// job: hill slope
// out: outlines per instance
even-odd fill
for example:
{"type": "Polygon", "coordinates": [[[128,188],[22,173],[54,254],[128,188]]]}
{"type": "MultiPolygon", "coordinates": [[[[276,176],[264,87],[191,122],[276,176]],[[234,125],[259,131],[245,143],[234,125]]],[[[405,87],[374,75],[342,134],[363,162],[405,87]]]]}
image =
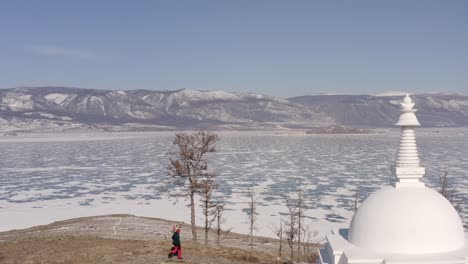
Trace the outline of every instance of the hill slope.
{"type": "MultiPolygon", "coordinates": [[[[209,245],[205,247],[202,241],[198,243],[191,240],[190,226],[184,224],[182,230],[183,260],[172,259],[168,260],[168,253],[171,246],[170,231],[172,226],[178,223],[161,219],[138,217],[127,215],[108,215],[73,219],[57,222],[48,225],[34,227],[27,229],[0,232],[0,263],[100,263],[116,263],[137,264],[174,262],[179,263],[233,264],[240,263],[276,263],[276,256],[278,248],[278,240],[260,237],[255,237],[254,255],[250,256],[248,240],[249,236],[240,234],[230,233],[222,239],[222,246],[217,246],[214,232],[210,233],[209,245]]],[[[198,231],[199,237],[203,237],[203,231],[201,227],[198,231]]],[[[315,249],[311,253],[311,257],[315,259],[315,249]]]]}

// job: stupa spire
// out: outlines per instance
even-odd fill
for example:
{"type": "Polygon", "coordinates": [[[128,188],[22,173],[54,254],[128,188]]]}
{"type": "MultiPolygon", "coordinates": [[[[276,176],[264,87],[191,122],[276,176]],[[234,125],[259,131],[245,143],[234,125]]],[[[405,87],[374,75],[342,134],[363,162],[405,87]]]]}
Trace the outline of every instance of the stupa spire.
{"type": "Polygon", "coordinates": [[[400,104],[401,108],[401,115],[396,125],[401,127],[401,132],[400,143],[394,171],[394,179],[393,184],[396,188],[403,187],[425,187],[424,183],[420,181],[425,173],[425,168],[420,165],[415,137],[414,128],[420,126],[415,113],[417,110],[413,108],[415,104],[407,93],[406,96],[400,104]]]}

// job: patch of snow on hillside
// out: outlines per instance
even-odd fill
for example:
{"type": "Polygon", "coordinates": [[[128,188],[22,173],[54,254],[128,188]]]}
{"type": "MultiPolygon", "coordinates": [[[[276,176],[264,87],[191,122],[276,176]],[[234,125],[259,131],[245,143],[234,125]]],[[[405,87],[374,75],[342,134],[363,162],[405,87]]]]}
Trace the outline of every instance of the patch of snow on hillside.
{"type": "Polygon", "coordinates": [[[14,93],[8,93],[6,97],[2,98],[2,103],[6,105],[13,111],[18,111],[31,110],[33,109],[33,105],[31,95],[27,95],[14,93]]]}
{"type": "Polygon", "coordinates": [[[97,96],[90,96],[89,98],[90,102],[99,104],[103,104],[103,102],[101,98],[97,96]]]}
{"type": "MultiPolygon", "coordinates": [[[[377,94],[373,95],[376,96],[385,97],[388,96],[404,96],[408,93],[407,92],[399,91],[387,91],[385,92],[384,92],[377,94]]],[[[411,93],[410,94],[411,96],[411,93]]]]}
{"type": "Polygon", "coordinates": [[[31,116],[38,115],[45,118],[54,118],[58,117],[54,115],[49,113],[39,112],[30,112],[22,114],[25,116],[31,116]]]}
{"type": "Polygon", "coordinates": [[[175,97],[182,98],[180,97],[189,99],[193,101],[205,101],[216,100],[237,101],[241,101],[242,99],[238,94],[221,91],[198,91],[194,90],[184,89],[174,94],[175,97]]]}
{"type": "Polygon", "coordinates": [[[124,91],[113,91],[109,93],[112,95],[117,96],[125,96],[128,94],[124,91]]]}
{"type": "Polygon", "coordinates": [[[132,111],[134,112],[129,112],[129,116],[130,116],[141,119],[146,119],[154,117],[153,114],[147,112],[139,111],[132,111]]]}
{"type": "Polygon", "coordinates": [[[461,108],[463,108],[468,107],[468,100],[462,100],[450,99],[448,102],[448,104],[451,109],[458,110],[461,108]]]}
{"type": "Polygon", "coordinates": [[[141,97],[142,100],[148,103],[153,104],[158,103],[164,98],[164,94],[152,93],[150,94],[148,94],[141,97]]]}
{"type": "Polygon", "coordinates": [[[68,97],[69,96],[68,94],[52,93],[47,95],[43,97],[49,101],[54,102],[54,103],[59,105],[63,103],[68,97]]]}
{"type": "Polygon", "coordinates": [[[237,93],[241,96],[245,98],[251,99],[262,100],[268,100],[274,102],[284,104],[291,105],[293,104],[289,101],[285,99],[274,97],[262,94],[250,93],[237,93]]]}
{"type": "Polygon", "coordinates": [[[443,103],[439,100],[431,97],[427,97],[427,101],[434,107],[437,108],[442,108],[444,107],[443,103]]]}
{"type": "Polygon", "coordinates": [[[94,104],[100,108],[103,114],[104,113],[105,113],[104,103],[101,97],[95,96],[90,96],[89,98],[89,102],[94,104]]]}

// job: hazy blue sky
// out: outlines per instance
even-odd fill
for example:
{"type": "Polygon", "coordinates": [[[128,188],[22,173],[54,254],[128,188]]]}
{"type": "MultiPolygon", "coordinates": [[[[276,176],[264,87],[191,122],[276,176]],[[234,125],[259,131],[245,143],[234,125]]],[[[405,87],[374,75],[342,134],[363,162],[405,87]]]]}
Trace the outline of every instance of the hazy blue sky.
{"type": "Polygon", "coordinates": [[[414,0],[402,1],[296,1],[224,0],[202,1],[189,0],[155,1],[103,1],[46,1],[0,0],[0,87],[55,85],[105,89],[141,89],[172,90],[181,88],[234,91],[249,91],[285,97],[298,95],[322,93],[377,93],[389,90],[401,90],[415,92],[430,92],[435,91],[468,93],[468,1],[418,1],[414,0]]]}

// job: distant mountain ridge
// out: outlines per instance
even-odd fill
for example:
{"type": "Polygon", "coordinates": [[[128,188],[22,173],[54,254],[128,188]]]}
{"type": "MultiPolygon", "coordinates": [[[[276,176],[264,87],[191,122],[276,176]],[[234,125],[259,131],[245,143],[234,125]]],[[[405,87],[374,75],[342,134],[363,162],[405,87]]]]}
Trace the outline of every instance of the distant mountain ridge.
{"type": "MultiPolygon", "coordinates": [[[[302,96],[291,98],[288,100],[307,106],[311,106],[333,118],[338,124],[346,126],[379,127],[388,127],[395,123],[400,114],[399,110],[399,106],[402,96],[387,95],[380,96],[362,95],[335,95],[323,96],[319,95],[317,96],[302,96]]],[[[412,99],[416,102],[417,116],[422,126],[429,127],[453,127],[468,126],[468,95],[432,93],[430,94],[418,94],[412,95],[412,99]]]]}
{"type": "MultiPolygon", "coordinates": [[[[30,87],[22,88],[0,89],[0,131],[39,130],[43,129],[60,131],[78,129],[135,130],[214,129],[236,130],[241,129],[282,129],[320,127],[336,125],[368,127],[390,127],[399,116],[398,105],[401,96],[339,95],[327,95],[303,96],[286,99],[252,93],[238,93],[219,91],[199,91],[186,89],[174,91],[131,90],[125,91],[103,90],[61,87],[30,87]]],[[[468,126],[468,96],[462,95],[430,94],[414,95],[419,110],[418,115],[423,126],[468,126]]]]}
{"type": "Polygon", "coordinates": [[[319,113],[312,108],[286,100],[253,93],[231,93],[220,91],[199,91],[189,90],[165,91],[136,90],[124,91],[100,90],[60,87],[42,87],[40,88],[17,88],[0,90],[0,124],[3,130],[26,129],[38,129],[44,127],[63,129],[94,127],[114,127],[131,126],[140,129],[144,126],[150,129],[194,129],[198,128],[215,129],[269,129],[293,127],[324,126],[335,124],[333,120],[323,113],[319,113]]]}

